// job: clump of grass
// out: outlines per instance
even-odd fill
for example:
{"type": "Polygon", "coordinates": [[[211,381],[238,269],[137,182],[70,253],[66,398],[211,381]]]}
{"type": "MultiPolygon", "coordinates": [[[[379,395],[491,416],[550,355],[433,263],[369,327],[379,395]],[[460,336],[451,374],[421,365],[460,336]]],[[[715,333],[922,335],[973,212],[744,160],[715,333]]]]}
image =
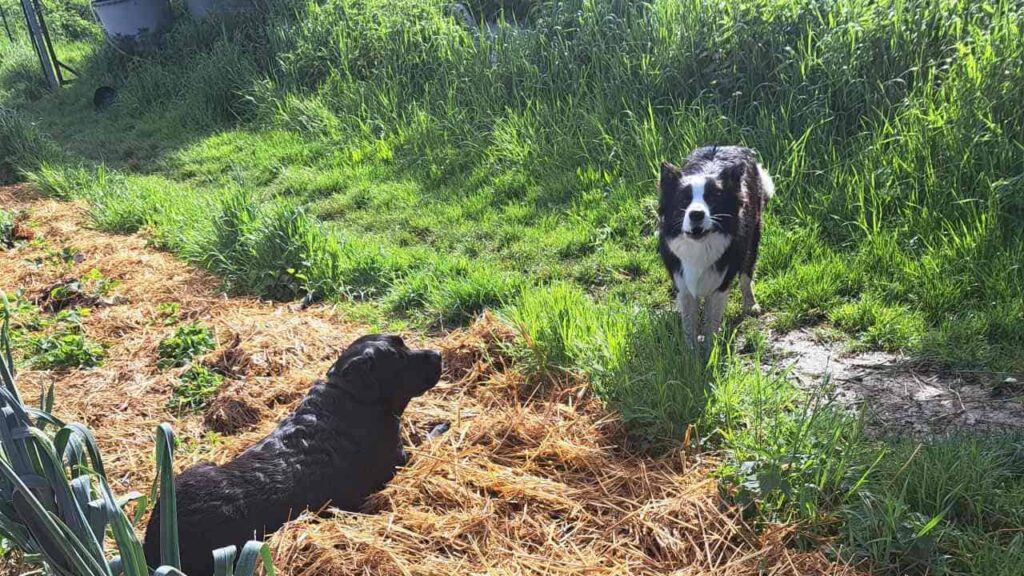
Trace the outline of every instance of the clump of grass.
{"type": "Polygon", "coordinates": [[[51,139],[40,132],[37,127],[16,111],[6,108],[0,102],[0,185],[22,180],[25,172],[33,170],[45,162],[63,159],[63,152],[51,139]]]}
{"type": "Polygon", "coordinates": [[[199,364],[193,364],[181,375],[179,381],[174,387],[172,397],[169,402],[169,406],[178,412],[202,409],[216,394],[223,382],[223,376],[199,364]]]}
{"type": "Polygon", "coordinates": [[[885,305],[869,294],[856,301],[839,306],[829,313],[829,318],[840,328],[859,335],[856,348],[865,349],[880,349],[893,351],[901,349],[913,350],[924,331],[924,322],[920,315],[906,307],[885,305]]]}
{"type": "Polygon", "coordinates": [[[917,442],[899,441],[880,463],[877,472],[865,486],[859,497],[843,510],[845,553],[853,559],[871,559],[884,574],[927,574],[942,573],[1010,576],[1020,571],[1019,561],[1024,558],[1024,541],[1016,531],[1024,520],[1024,439],[1019,434],[1003,433],[985,437],[956,435],[917,442]]]}
{"type": "Polygon", "coordinates": [[[622,306],[613,308],[599,306],[575,286],[557,284],[550,287],[526,290],[508,313],[510,321],[519,328],[523,336],[520,360],[524,367],[539,373],[569,370],[581,372],[592,381],[596,392],[616,410],[640,443],[656,447],[682,438],[688,426],[697,422],[704,410],[708,391],[705,367],[699,356],[684,345],[678,316],[622,306]]]}
{"type": "Polygon", "coordinates": [[[302,210],[287,203],[263,205],[248,191],[240,191],[223,199],[209,254],[204,258],[207,265],[220,274],[236,289],[258,293],[276,299],[287,300],[313,293],[329,296],[338,294],[342,284],[341,269],[344,258],[339,245],[329,237],[325,230],[302,210]]]}
{"type": "MultiPolygon", "coordinates": [[[[39,68],[38,57],[29,41],[8,43],[5,36],[0,36],[0,98],[4,103],[17,104],[34,101],[39,99],[47,94],[48,88],[39,68]]],[[[11,23],[11,13],[14,5],[7,8],[7,22],[11,23]]]]}
{"type": "Polygon", "coordinates": [[[499,309],[512,300],[516,293],[515,283],[506,275],[495,269],[473,266],[467,267],[464,275],[436,278],[427,295],[426,309],[429,316],[437,318],[441,326],[453,326],[464,325],[488,308],[499,309]]]}
{"type": "Polygon", "coordinates": [[[179,327],[174,334],[163,339],[158,345],[158,358],[157,366],[162,369],[185,366],[197,356],[207,353],[216,347],[216,340],[212,329],[197,322],[193,322],[179,327]]]}
{"type": "Polygon", "coordinates": [[[877,449],[863,438],[860,420],[829,401],[827,387],[809,397],[799,391],[780,373],[765,373],[734,356],[717,367],[707,411],[701,423],[709,439],[721,445],[728,458],[718,473],[731,487],[730,498],[766,520],[782,522],[800,521],[813,523],[828,517],[851,500],[871,472],[877,449]]]}
{"type": "Polygon", "coordinates": [[[947,573],[950,559],[944,554],[937,541],[935,519],[916,511],[898,496],[888,493],[877,495],[866,488],[858,495],[857,499],[842,511],[844,530],[849,541],[845,559],[855,561],[869,559],[877,566],[877,573],[895,576],[947,573]]]}

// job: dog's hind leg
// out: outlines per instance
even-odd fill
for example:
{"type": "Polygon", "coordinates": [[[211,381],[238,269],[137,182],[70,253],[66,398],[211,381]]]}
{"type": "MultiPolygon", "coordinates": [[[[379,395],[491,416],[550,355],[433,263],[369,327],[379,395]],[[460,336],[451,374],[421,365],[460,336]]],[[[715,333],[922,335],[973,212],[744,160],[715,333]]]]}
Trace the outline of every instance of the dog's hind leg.
{"type": "Polygon", "coordinates": [[[752,279],[750,275],[744,273],[740,275],[739,281],[743,302],[742,308],[744,314],[756,316],[761,314],[761,310],[755,299],[752,287],[752,279]]]}
{"type": "Polygon", "coordinates": [[[703,331],[705,351],[710,351],[712,347],[714,338],[720,327],[728,299],[728,291],[715,290],[705,298],[703,331]]]}
{"type": "Polygon", "coordinates": [[[677,291],[676,297],[677,307],[681,318],[684,338],[686,343],[692,346],[696,346],[697,340],[699,322],[699,307],[697,299],[686,289],[684,284],[677,291]]]}

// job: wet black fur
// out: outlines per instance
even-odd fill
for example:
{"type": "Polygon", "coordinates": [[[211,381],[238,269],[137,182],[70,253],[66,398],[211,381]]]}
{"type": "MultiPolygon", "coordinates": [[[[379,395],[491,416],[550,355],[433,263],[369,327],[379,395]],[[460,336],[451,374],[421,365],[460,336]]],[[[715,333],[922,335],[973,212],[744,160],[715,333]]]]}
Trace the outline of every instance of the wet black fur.
{"type": "MultiPolygon", "coordinates": [[[[356,512],[370,494],[382,488],[405,461],[400,436],[399,419],[410,400],[432,388],[440,378],[441,358],[435,351],[408,349],[399,337],[374,335],[361,337],[342,353],[324,380],[316,381],[298,408],[269,435],[230,462],[220,466],[203,462],[186,470],[175,481],[177,500],[182,569],[188,576],[212,575],[212,549],[230,545],[241,547],[247,541],[273,532],[305,510],[320,510],[327,505],[356,512]]],[[[147,527],[144,549],[149,566],[159,566],[159,508],[157,504],[147,527]]]]}

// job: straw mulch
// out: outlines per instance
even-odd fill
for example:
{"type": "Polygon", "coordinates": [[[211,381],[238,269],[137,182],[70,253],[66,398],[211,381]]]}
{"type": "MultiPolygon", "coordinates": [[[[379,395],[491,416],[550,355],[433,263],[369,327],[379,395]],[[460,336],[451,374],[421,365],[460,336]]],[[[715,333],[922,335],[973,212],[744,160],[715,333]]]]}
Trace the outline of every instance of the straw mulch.
{"type": "MultiPolygon", "coordinates": [[[[798,552],[787,546],[793,529],[779,525],[756,533],[720,497],[709,472],[715,463],[700,455],[675,452],[655,458],[631,452],[618,421],[591,396],[585,382],[570,378],[560,382],[530,383],[511,366],[504,349],[516,334],[493,316],[485,315],[471,327],[434,338],[411,335],[410,340],[442,350],[446,360],[445,378],[437,388],[412,403],[403,420],[411,461],[387,488],[370,502],[363,514],[331,513],[302,516],[270,539],[282,575],[629,574],[855,574],[854,569],[829,562],[819,553],[798,552]],[[451,426],[445,433],[429,435],[440,423],[451,426]]],[[[313,379],[324,373],[340,350],[363,331],[325,305],[299,311],[298,307],[222,296],[216,279],[146,245],[145,235],[111,236],[85,228],[85,206],[35,198],[25,189],[0,189],[0,204],[28,209],[37,241],[0,255],[0,290],[33,292],[68,276],[82,275],[93,268],[120,281],[117,304],[96,309],[83,321],[90,338],[109,344],[108,359],[96,370],[56,372],[25,371],[19,376],[25,392],[56,382],[58,414],[88,424],[98,438],[116,491],[147,490],[152,479],[153,430],[160,421],[170,421],[183,440],[176,461],[180,468],[203,459],[225,461],[267,432],[295,405],[313,379]],[[158,304],[177,302],[185,319],[197,319],[215,328],[220,346],[200,361],[227,376],[220,393],[201,413],[175,415],[166,406],[180,371],[156,369],[156,344],[175,329],[159,320],[158,304]],[[66,266],[26,264],[51,249],[70,245],[82,252],[81,262],[66,266]]]]}

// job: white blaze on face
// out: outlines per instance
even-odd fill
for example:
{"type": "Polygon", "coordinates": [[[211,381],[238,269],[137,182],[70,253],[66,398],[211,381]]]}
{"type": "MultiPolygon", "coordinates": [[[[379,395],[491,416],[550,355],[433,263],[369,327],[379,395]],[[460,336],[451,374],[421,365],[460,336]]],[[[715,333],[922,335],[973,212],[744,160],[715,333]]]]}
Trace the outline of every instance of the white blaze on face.
{"type": "Polygon", "coordinates": [[[686,207],[683,222],[683,233],[691,233],[696,229],[707,231],[711,228],[710,209],[704,199],[704,192],[706,180],[704,177],[691,179],[687,184],[691,187],[692,193],[692,199],[690,204],[686,207]]]}

